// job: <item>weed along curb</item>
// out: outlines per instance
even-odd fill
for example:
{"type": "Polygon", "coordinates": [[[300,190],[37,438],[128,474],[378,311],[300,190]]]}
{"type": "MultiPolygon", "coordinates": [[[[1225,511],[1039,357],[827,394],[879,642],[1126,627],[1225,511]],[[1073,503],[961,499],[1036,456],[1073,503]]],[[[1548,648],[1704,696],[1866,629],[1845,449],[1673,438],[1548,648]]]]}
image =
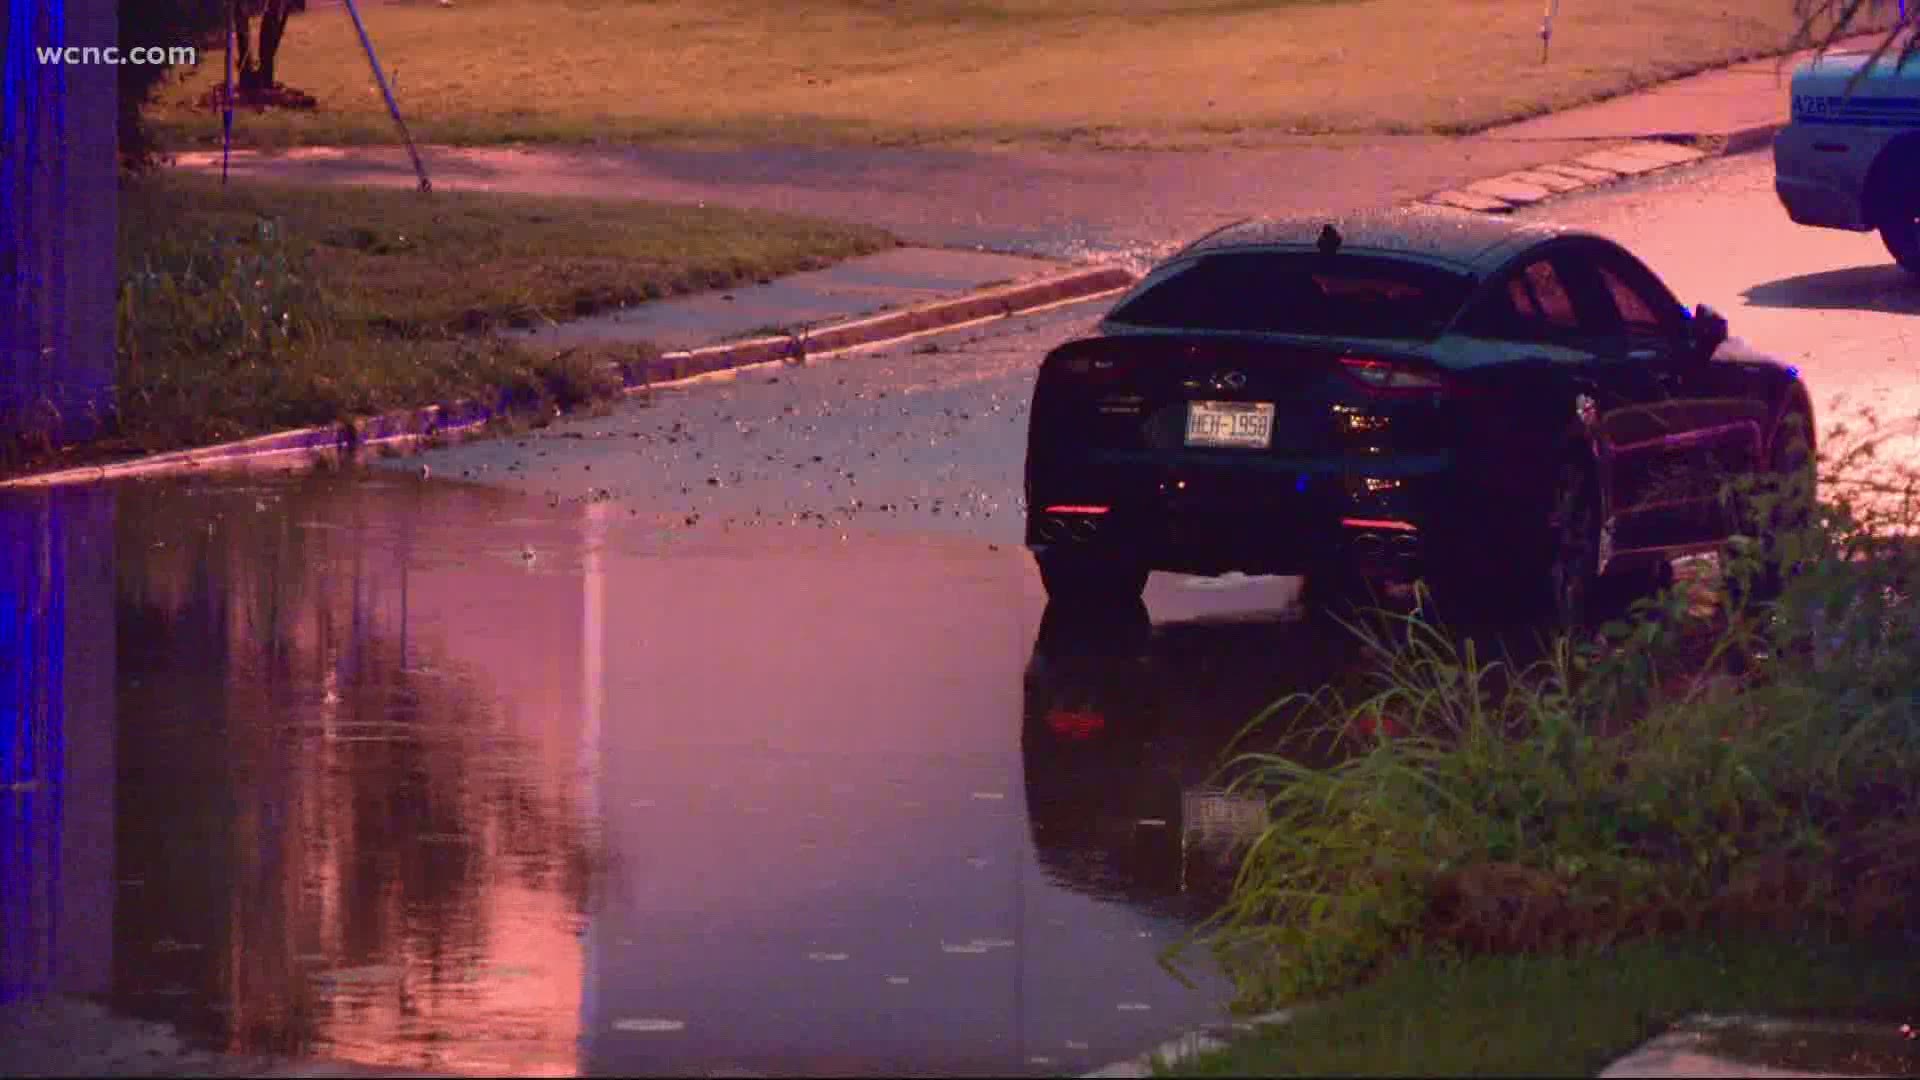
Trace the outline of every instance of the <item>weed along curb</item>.
{"type": "MultiPolygon", "coordinates": [[[[790,336],[771,337],[665,354],[644,364],[628,365],[618,372],[627,394],[641,393],[687,380],[766,363],[792,362],[890,343],[904,338],[1110,295],[1131,286],[1135,276],[1124,268],[1108,266],[1075,269],[1033,280],[979,291],[790,336]]],[[[492,404],[471,401],[399,411],[363,419],[268,434],[219,445],[168,452],[123,462],[66,469],[0,481],[0,489],[54,486],[130,477],[187,473],[234,467],[296,467],[374,447],[404,448],[428,440],[472,432],[513,412],[513,403],[504,398],[492,404]]]]}

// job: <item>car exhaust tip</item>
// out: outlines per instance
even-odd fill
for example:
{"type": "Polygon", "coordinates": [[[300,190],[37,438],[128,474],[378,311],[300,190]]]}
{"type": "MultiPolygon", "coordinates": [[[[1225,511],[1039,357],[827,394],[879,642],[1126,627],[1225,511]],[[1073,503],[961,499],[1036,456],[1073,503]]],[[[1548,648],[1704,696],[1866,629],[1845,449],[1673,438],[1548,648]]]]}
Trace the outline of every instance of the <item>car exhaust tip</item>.
{"type": "Polygon", "coordinates": [[[1100,518],[1088,515],[1045,515],[1035,520],[1034,531],[1041,540],[1049,542],[1083,542],[1093,539],[1099,531],[1100,518]]]}

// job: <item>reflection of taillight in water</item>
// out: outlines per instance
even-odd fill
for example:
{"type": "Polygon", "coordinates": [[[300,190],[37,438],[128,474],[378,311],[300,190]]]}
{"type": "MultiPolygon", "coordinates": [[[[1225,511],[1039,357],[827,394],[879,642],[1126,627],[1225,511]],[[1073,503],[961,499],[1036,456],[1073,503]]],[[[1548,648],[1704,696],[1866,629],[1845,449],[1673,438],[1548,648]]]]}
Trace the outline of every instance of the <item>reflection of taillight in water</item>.
{"type": "Polygon", "coordinates": [[[1383,715],[1362,715],[1352,718],[1348,729],[1354,736],[1364,739],[1383,739],[1402,737],[1408,733],[1405,726],[1391,717],[1383,715]]]}
{"type": "Polygon", "coordinates": [[[1100,712],[1088,709],[1073,709],[1055,708],[1048,712],[1045,722],[1049,730],[1061,738],[1076,741],[1090,739],[1104,729],[1107,720],[1100,712]]]}

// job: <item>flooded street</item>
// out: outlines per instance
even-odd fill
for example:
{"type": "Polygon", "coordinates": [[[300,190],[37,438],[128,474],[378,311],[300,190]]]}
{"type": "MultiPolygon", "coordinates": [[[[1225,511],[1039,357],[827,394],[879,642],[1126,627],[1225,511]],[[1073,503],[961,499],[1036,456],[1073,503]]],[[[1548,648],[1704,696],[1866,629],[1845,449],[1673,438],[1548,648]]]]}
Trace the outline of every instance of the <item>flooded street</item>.
{"type": "Polygon", "coordinates": [[[1092,634],[1050,618],[1025,551],[966,537],[792,530],[778,546],[742,533],[658,530],[604,502],[555,505],[521,494],[376,470],[280,479],[138,483],[0,496],[8,562],[6,709],[19,714],[4,780],[6,990],[87,995],[214,1050],[460,1073],[1054,1074],[1092,1069],[1219,1016],[1227,989],[1199,954],[1189,990],[1160,967],[1158,954],[1218,900],[1221,856],[1255,821],[1208,784],[1223,748],[1253,711],[1325,669],[1328,636],[1290,620],[1291,581],[1220,590],[1155,578],[1147,611],[1092,634]]]}
{"type": "MultiPolygon", "coordinates": [[[[1353,639],[1298,615],[1296,579],[1151,578],[1142,609],[1080,624],[1047,607],[1020,529],[1026,412],[1039,356],[1092,326],[1103,308],[1081,303],[800,365],[756,368],[406,459],[302,476],[150,481],[0,494],[0,1004],[57,994],[171,1026],[202,1051],[470,1075],[1062,1075],[1095,1069],[1221,1017],[1229,989],[1198,952],[1179,981],[1160,956],[1218,905],[1234,846],[1261,826],[1262,808],[1219,788],[1218,765],[1243,725],[1266,705],[1354,671],[1353,639]]],[[[1910,421],[1917,407],[1901,323],[1916,310],[1869,237],[1831,236],[1778,221],[1762,160],[1754,157],[1565,201],[1553,213],[1645,247],[1688,298],[1720,305],[1755,343],[1803,367],[1824,421],[1843,419],[1842,397],[1910,421]],[[1709,236],[1734,236],[1742,257],[1713,256],[1709,236]]],[[[22,1063],[0,1011],[0,1072],[109,1069],[79,1045],[115,1036],[83,1029],[22,1063]]],[[[168,1060],[120,1055],[109,1071],[166,1075],[168,1060]]],[[[1888,446],[1887,459],[1911,462],[1911,427],[1888,446]]]]}

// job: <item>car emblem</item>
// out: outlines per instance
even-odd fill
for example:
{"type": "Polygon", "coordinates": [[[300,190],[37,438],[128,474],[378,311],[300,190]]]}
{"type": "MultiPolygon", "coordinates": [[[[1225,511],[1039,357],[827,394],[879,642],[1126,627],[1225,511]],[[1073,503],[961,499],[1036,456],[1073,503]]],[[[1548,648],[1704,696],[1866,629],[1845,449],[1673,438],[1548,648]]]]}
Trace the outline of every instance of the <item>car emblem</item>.
{"type": "Polygon", "coordinates": [[[1241,390],[1247,385],[1247,377],[1243,372],[1235,371],[1230,371],[1215,375],[1213,382],[1216,388],[1228,390],[1241,390]]]}

